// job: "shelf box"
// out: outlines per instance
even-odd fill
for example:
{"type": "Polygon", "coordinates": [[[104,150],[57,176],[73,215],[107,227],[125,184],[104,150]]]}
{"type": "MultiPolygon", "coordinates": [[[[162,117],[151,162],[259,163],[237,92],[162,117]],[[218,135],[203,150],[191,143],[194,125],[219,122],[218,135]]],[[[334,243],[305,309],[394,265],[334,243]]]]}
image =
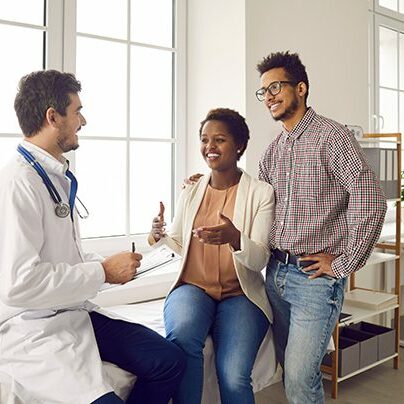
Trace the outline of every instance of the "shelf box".
{"type": "Polygon", "coordinates": [[[397,172],[397,149],[373,148],[369,148],[362,144],[363,149],[370,165],[379,179],[381,187],[388,199],[399,198],[398,183],[399,179],[397,172]]]}
{"type": "MultiPolygon", "coordinates": [[[[339,338],[338,359],[338,377],[342,377],[355,371],[359,369],[360,365],[359,358],[360,353],[358,341],[347,338],[341,337],[339,338]]],[[[326,354],[323,359],[323,364],[330,367],[332,366],[332,354],[326,354]]]]}
{"type": "Polygon", "coordinates": [[[355,329],[350,326],[341,329],[341,337],[352,339],[359,342],[359,364],[361,368],[368,366],[377,361],[378,353],[378,345],[377,336],[373,334],[360,330],[355,329]]]}
{"type": "Polygon", "coordinates": [[[377,343],[378,361],[395,354],[395,330],[391,328],[386,327],[375,324],[364,322],[360,322],[349,327],[372,334],[377,336],[377,343]]]}

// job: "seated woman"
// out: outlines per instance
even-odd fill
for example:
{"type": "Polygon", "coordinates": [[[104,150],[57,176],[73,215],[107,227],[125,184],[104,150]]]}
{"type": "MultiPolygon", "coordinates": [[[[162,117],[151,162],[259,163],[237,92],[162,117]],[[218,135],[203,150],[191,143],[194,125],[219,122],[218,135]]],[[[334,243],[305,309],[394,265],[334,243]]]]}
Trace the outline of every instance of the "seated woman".
{"type": "Polygon", "coordinates": [[[243,117],[233,110],[220,108],[210,111],[200,125],[200,152],[211,171],[209,175],[202,176],[196,184],[186,186],[179,199],[170,233],[166,234],[164,227],[164,206],[161,202],[159,216],[154,219],[149,239],[151,245],[164,237],[166,243],[181,253],[183,258],[179,276],[165,302],[164,317],[167,338],[183,349],[187,357],[187,369],[178,391],[174,397],[174,403],[199,404],[202,398],[203,378],[203,350],[208,333],[212,336],[215,352],[215,362],[222,403],[254,404],[254,397],[251,384],[251,373],[258,350],[272,320],[272,312],[267,298],[261,273],[269,258],[268,235],[272,224],[274,207],[274,195],[271,185],[252,178],[237,166],[237,162],[246,149],[249,138],[249,129],[243,117]]]}

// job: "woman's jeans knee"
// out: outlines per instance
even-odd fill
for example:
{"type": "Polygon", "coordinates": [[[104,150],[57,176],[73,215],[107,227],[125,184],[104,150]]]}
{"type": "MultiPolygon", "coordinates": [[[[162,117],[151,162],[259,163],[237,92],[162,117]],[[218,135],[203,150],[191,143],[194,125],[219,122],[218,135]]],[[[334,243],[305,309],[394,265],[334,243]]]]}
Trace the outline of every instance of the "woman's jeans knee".
{"type": "Polygon", "coordinates": [[[183,349],[187,357],[187,369],[179,389],[174,398],[174,403],[200,404],[202,396],[204,361],[203,350],[207,336],[211,334],[215,350],[215,359],[222,404],[231,403],[249,404],[254,402],[251,384],[251,373],[257,352],[268,328],[268,321],[262,311],[244,296],[237,296],[218,301],[211,298],[201,289],[192,285],[182,285],[173,291],[167,298],[164,310],[164,315],[167,338],[183,349]]]}

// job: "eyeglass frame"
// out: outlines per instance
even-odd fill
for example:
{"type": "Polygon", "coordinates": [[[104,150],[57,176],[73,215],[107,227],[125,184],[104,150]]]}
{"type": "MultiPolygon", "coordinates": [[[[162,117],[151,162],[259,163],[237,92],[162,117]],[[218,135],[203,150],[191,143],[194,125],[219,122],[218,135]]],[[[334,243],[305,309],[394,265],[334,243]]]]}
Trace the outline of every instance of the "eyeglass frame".
{"type": "Polygon", "coordinates": [[[265,95],[268,91],[272,96],[274,96],[278,94],[282,91],[282,84],[288,84],[295,85],[298,83],[291,81],[281,80],[279,81],[275,81],[271,83],[266,87],[262,87],[258,89],[255,93],[256,97],[259,100],[257,101],[263,102],[265,99],[265,95]],[[279,91],[275,93],[271,92],[269,88],[276,83],[279,83],[279,91]],[[261,100],[259,97],[258,92],[264,90],[265,90],[263,94],[262,95],[263,98],[261,100]]]}

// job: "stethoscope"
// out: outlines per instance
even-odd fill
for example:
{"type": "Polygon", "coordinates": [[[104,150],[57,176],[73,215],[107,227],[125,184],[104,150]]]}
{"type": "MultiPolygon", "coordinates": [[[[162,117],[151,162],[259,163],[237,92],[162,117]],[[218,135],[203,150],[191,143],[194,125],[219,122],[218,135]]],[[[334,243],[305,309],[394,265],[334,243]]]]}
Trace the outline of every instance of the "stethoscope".
{"type": "Polygon", "coordinates": [[[71,181],[71,186],[69,198],[69,204],[63,202],[60,195],[42,166],[28,150],[21,145],[18,145],[17,150],[36,171],[41,178],[55,204],[55,212],[58,217],[63,218],[70,216],[73,221],[73,211],[76,198],[85,211],[82,215],[76,207],[76,210],[80,218],[85,219],[89,217],[89,213],[87,209],[80,199],[76,196],[78,186],[77,181],[72,172],[67,169],[65,174],[71,181]]]}

